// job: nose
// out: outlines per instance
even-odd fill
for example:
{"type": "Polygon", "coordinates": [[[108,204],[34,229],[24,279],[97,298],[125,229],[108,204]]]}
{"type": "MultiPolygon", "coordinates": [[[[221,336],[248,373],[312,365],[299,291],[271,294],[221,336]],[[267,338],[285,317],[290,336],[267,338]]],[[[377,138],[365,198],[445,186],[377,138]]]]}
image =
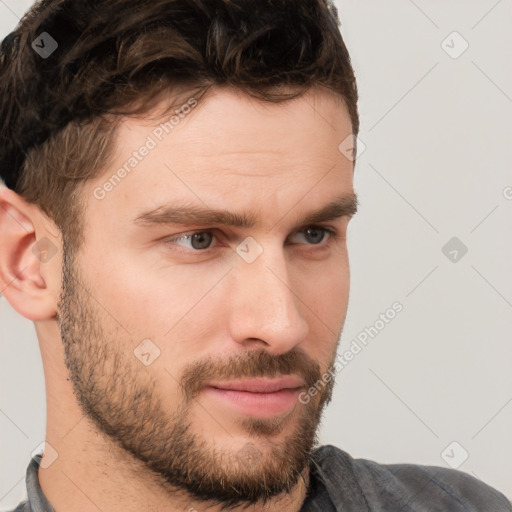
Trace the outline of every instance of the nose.
{"type": "Polygon", "coordinates": [[[276,355],[287,352],[304,341],[309,331],[308,323],[302,315],[300,310],[305,308],[303,302],[305,298],[299,295],[290,281],[286,260],[282,250],[265,248],[262,254],[250,264],[240,259],[230,277],[231,318],[230,323],[231,334],[234,340],[244,345],[261,345],[261,348],[268,347],[268,351],[276,355]]]}

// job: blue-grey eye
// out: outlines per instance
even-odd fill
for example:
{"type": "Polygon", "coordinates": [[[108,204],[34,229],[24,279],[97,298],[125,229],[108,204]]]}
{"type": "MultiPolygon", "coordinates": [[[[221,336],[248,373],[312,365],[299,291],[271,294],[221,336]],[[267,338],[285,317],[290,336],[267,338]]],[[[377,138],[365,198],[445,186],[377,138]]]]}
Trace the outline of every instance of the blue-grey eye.
{"type": "Polygon", "coordinates": [[[212,232],[203,231],[205,232],[198,232],[191,234],[185,235],[172,239],[172,242],[177,242],[181,240],[185,240],[189,241],[191,248],[196,250],[207,249],[211,244],[213,237],[212,232]]]}
{"type": "Polygon", "coordinates": [[[321,228],[316,228],[312,227],[314,228],[307,228],[303,230],[303,232],[308,240],[309,241],[313,244],[317,244],[321,242],[322,242],[325,237],[326,233],[326,230],[321,228]]]}

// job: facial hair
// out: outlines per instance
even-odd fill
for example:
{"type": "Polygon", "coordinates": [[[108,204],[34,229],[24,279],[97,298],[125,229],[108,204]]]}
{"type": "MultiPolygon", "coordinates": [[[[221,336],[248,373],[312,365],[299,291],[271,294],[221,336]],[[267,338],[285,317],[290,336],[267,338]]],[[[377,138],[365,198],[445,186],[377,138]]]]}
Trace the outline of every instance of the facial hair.
{"type": "MultiPolygon", "coordinates": [[[[295,374],[303,378],[306,390],[322,380],[320,365],[298,349],[275,356],[263,349],[251,350],[233,357],[201,359],[184,368],[179,381],[180,400],[172,413],[164,403],[165,397],[160,394],[156,376],[133,355],[133,340],[93,297],[71,251],[64,243],[62,292],[58,306],[59,327],[64,347],[65,361],[77,400],[84,414],[107,439],[144,464],[169,493],[183,491],[193,499],[222,505],[230,508],[258,503],[265,504],[272,498],[292,490],[309,461],[310,454],[318,442],[316,433],[324,407],[331,400],[334,378],[330,379],[307,404],[296,403],[298,418],[289,416],[286,420],[242,417],[238,423],[246,431],[247,440],[242,448],[216,448],[207,436],[196,434],[190,416],[190,409],[208,381],[228,378],[261,377],[295,374]],[[258,448],[258,439],[262,437],[270,439],[285,429],[287,420],[294,421],[296,426],[280,442],[272,441],[270,451],[258,448]]],[[[326,372],[333,373],[334,356],[326,372]]]]}

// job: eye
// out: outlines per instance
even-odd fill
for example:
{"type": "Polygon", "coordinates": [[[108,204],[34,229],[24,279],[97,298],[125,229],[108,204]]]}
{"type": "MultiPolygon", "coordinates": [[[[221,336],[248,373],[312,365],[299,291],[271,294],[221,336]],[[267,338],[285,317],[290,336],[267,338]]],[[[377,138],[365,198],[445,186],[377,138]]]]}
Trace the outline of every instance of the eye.
{"type": "Polygon", "coordinates": [[[329,237],[329,239],[335,238],[336,232],[332,229],[326,227],[316,226],[309,226],[296,233],[296,235],[302,235],[307,240],[310,245],[317,245],[324,241],[327,234],[329,237]]]}
{"type": "Polygon", "coordinates": [[[184,241],[191,244],[191,249],[198,251],[208,249],[211,243],[213,236],[212,232],[208,231],[200,231],[198,232],[194,232],[169,239],[166,240],[166,242],[173,243],[184,241]]]}
{"type": "MultiPolygon", "coordinates": [[[[190,249],[194,252],[203,252],[209,249],[215,236],[212,230],[200,231],[191,232],[165,239],[164,242],[171,245],[178,245],[190,249]]],[[[330,239],[336,238],[337,232],[330,228],[318,226],[309,226],[295,233],[294,236],[303,236],[307,245],[320,245],[325,239],[327,234],[330,239]]],[[[324,247],[328,244],[323,244],[320,246],[324,247]]]]}

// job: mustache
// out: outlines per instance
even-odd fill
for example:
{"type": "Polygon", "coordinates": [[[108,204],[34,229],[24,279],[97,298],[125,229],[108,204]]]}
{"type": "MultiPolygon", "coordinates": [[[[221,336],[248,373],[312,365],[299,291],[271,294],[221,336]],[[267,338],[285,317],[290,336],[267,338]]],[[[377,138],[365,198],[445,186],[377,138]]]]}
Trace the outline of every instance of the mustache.
{"type": "Polygon", "coordinates": [[[180,381],[180,386],[187,402],[192,401],[211,380],[238,379],[252,377],[272,377],[295,374],[303,378],[307,390],[321,379],[321,369],[319,364],[299,349],[274,356],[264,349],[258,349],[243,354],[239,354],[226,360],[211,358],[193,363],[185,370],[180,381]]]}

